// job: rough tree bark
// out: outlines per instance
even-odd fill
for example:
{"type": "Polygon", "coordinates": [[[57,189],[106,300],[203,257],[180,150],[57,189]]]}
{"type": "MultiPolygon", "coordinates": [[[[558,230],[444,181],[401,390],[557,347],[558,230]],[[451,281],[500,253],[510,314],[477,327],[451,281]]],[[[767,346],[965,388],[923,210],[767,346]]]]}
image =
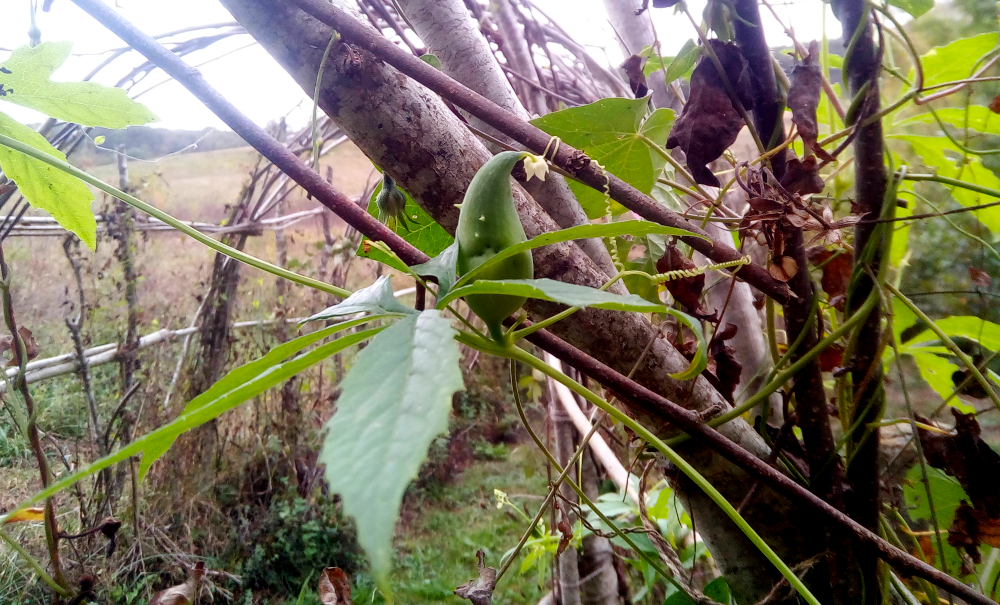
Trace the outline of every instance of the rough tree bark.
{"type": "MultiPolygon", "coordinates": [[[[656,39],[648,10],[639,15],[634,14],[643,4],[643,0],[604,0],[603,4],[608,14],[610,23],[619,37],[619,44],[625,57],[637,54],[646,46],[655,45],[656,39]]],[[[651,91],[654,104],[658,107],[669,107],[679,111],[681,107],[679,100],[674,92],[668,88],[663,71],[659,70],[647,76],[647,85],[651,91]]]]}
{"type": "MultiPolygon", "coordinates": [[[[454,205],[460,203],[467,183],[490,154],[435,95],[354,45],[337,44],[327,64],[320,90],[319,105],[368,156],[385,169],[447,230],[454,231],[459,213],[454,205]]],[[[278,0],[222,0],[236,19],[282,64],[304,90],[312,92],[323,52],[330,38],[330,29],[278,0]]],[[[642,316],[590,309],[553,326],[553,333],[627,375],[657,331],[642,316]]],[[[773,567],[728,520],[701,529],[740,603],[752,603],[764,598],[781,578],[773,567]]],[[[745,515],[782,558],[793,565],[816,553],[800,529],[818,524],[814,518],[769,489],[762,489],[747,509],[745,515]]],[[[668,377],[689,363],[670,344],[659,338],[633,376],[637,381],[693,410],[729,410],[729,404],[702,378],[681,383],[668,377]]],[[[603,284],[604,274],[577,246],[562,244],[539,249],[534,253],[536,276],[596,287],[603,284]]],[[[740,503],[753,481],[748,474],[711,452],[690,441],[682,451],[731,502],[740,503]]],[[[515,187],[515,201],[528,237],[559,228],[520,187],[515,187]]],[[[722,433],[755,455],[765,458],[768,447],[741,418],[719,428],[722,433]]],[[[546,317],[560,310],[557,305],[533,300],[525,307],[533,318],[546,317]]],[[[670,432],[659,419],[642,418],[649,425],[670,432]]],[[[340,0],[334,4],[354,15],[352,3],[340,0]]]]}

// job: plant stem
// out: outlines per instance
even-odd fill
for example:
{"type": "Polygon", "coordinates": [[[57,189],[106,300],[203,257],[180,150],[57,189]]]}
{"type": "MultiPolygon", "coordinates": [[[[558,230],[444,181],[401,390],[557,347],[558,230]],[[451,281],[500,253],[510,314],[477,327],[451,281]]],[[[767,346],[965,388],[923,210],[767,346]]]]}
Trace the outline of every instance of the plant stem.
{"type": "Polygon", "coordinates": [[[694,483],[708,495],[716,505],[720,507],[733,522],[779,571],[804,600],[811,605],[819,605],[818,601],[793,572],[723,496],[691,465],[650,431],[588,389],[534,356],[517,347],[501,349],[494,343],[479,340],[460,333],[458,340],[481,351],[522,362],[563,384],[626,426],[659,451],[694,483]]]}
{"type": "Polygon", "coordinates": [[[70,597],[73,595],[72,591],[56,582],[50,575],[46,573],[37,560],[33,557],[15,540],[2,531],[0,531],[0,538],[4,541],[22,557],[40,578],[44,582],[57,593],[64,597],[70,597]]]}

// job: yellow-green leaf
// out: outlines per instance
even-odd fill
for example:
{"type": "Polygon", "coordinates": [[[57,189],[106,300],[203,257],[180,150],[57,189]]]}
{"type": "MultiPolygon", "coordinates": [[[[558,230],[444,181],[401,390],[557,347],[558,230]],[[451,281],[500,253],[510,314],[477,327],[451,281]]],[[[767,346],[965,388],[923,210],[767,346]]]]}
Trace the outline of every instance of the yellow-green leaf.
{"type": "MultiPolygon", "coordinates": [[[[15,182],[23,195],[32,206],[45,211],[52,215],[62,227],[74,233],[92,250],[96,247],[96,221],[90,206],[94,196],[82,181],[56,168],[7,147],[0,146],[0,166],[5,174],[15,182]]],[[[50,144],[45,138],[35,131],[0,112],[0,133],[15,139],[61,160],[66,161],[65,155],[50,144]]]]}
{"type": "Polygon", "coordinates": [[[34,47],[22,47],[15,49],[7,61],[0,65],[0,99],[34,109],[55,118],[87,126],[101,126],[109,128],[123,128],[129,125],[144,124],[158,120],[156,116],[145,106],[129,98],[124,90],[105,86],[92,82],[54,82],[50,80],[51,75],[68,57],[72,46],[71,42],[47,42],[34,47]]]}

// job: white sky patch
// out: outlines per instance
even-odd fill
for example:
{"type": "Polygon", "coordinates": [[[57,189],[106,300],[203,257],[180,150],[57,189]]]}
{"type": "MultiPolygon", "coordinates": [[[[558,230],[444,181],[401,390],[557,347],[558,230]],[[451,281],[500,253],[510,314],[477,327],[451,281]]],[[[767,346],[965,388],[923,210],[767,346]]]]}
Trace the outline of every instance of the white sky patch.
{"type": "MultiPolygon", "coordinates": [[[[293,126],[307,122],[312,101],[262,48],[252,44],[251,37],[241,34],[212,45],[208,49],[186,55],[185,60],[200,67],[207,80],[260,126],[287,115],[293,126]]],[[[107,56],[93,54],[123,46],[122,42],[69,0],[56,0],[50,13],[37,12],[37,21],[44,41],[74,41],[74,54],[54,76],[61,81],[80,80],[107,56]]],[[[536,4],[579,42],[585,45],[599,62],[618,66],[624,58],[600,0],[536,0],[536,4]]],[[[193,26],[232,22],[232,18],[217,0],[116,0],[120,13],[148,34],[155,35],[193,26]]],[[[161,118],[157,126],[182,129],[225,128],[224,124],[176,82],[167,82],[137,97],[161,118]]],[[[22,0],[0,0],[0,49],[0,61],[6,58],[10,49],[27,44],[30,21],[29,2],[22,0]]],[[[821,4],[819,0],[773,3],[785,24],[794,28],[799,41],[805,44],[822,36],[821,4]]],[[[671,56],[695,34],[686,16],[671,9],[649,9],[665,56],[671,56]]],[[[137,53],[130,53],[99,74],[94,80],[111,86],[144,59],[137,53]]],[[[791,43],[769,12],[762,6],[765,33],[772,46],[791,43]]],[[[28,124],[42,121],[43,115],[0,101],[0,110],[28,124]]],[[[840,25],[826,7],[826,29],[831,40],[840,37],[840,25]]],[[[137,93],[167,79],[162,72],[156,72],[134,89],[137,93]]],[[[699,20],[706,1],[691,0],[690,9],[699,20]]]]}

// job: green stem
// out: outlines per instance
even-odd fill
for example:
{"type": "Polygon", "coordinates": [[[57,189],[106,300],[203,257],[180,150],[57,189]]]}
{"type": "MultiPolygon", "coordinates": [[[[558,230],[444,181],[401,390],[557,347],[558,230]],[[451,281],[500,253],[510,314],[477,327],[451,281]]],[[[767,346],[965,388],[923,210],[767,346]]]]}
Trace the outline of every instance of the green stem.
{"type": "Polygon", "coordinates": [[[1000,410],[1000,398],[976,365],[944,332],[940,327],[892,284],[887,282],[885,286],[889,291],[915,314],[945,345],[953,354],[961,360],[988,394],[995,406],[1000,410]]]}
{"type": "Polygon", "coordinates": [[[13,149],[69,174],[142,211],[156,218],[214,250],[241,262],[290,281],[341,297],[350,296],[350,291],[287,270],[257,258],[219,242],[153,206],[120,190],[57,158],[0,133],[0,145],[13,149]]]}
{"type": "Polygon", "coordinates": [[[4,532],[0,530],[0,538],[9,544],[28,564],[39,577],[53,590],[64,597],[72,597],[74,593],[66,588],[59,585],[52,577],[47,574],[41,566],[20,544],[10,537],[4,532]]]}
{"type": "Polygon", "coordinates": [[[588,389],[529,353],[517,347],[499,348],[496,343],[483,341],[462,333],[455,337],[462,343],[482,351],[499,356],[520,361],[561,383],[629,428],[661,453],[682,472],[716,504],[778,570],[789,583],[809,605],[820,605],[816,598],[795,574],[757,533],[715,487],[690,464],[653,433],[588,389]]]}

